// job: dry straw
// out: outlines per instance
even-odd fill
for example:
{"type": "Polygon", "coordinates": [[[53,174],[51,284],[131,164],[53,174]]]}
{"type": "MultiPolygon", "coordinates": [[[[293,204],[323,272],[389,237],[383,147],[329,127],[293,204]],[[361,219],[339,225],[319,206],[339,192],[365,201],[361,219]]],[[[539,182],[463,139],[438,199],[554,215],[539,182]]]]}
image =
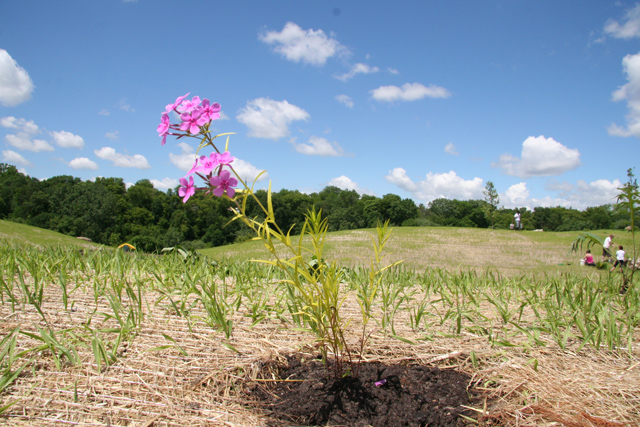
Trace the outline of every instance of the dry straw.
{"type": "MultiPolygon", "coordinates": [[[[18,330],[14,355],[39,346],[41,350],[17,356],[11,369],[26,364],[15,381],[0,393],[0,409],[9,405],[0,416],[0,424],[14,426],[256,426],[269,424],[268,415],[251,406],[251,384],[271,377],[263,369],[267,360],[279,359],[290,353],[318,354],[312,335],[295,329],[287,319],[272,315],[255,324],[250,308],[243,303],[228,314],[234,328],[230,337],[206,322],[207,314],[193,293],[178,294],[192,279],[182,260],[166,267],[175,269],[165,275],[150,275],[127,258],[109,270],[85,253],[84,258],[68,258],[78,267],[64,276],[53,272],[64,260],[58,257],[38,273],[38,293],[34,277],[25,270],[20,285],[14,262],[0,256],[4,283],[16,294],[12,302],[5,291],[0,310],[0,341],[18,330]],[[48,328],[77,362],[69,365],[65,356],[54,357],[59,348],[38,338],[39,328],[48,328]],[[98,359],[88,337],[102,344],[106,358],[98,359]],[[93,291],[100,286],[110,289],[110,299],[93,291]],[[169,279],[175,282],[176,290],[169,289],[169,279]],[[113,312],[123,306],[120,319],[113,312]],[[121,338],[116,329],[128,330],[121,338]]],[[[511,315],[517,313],[518,301],[505,299],[495,305],[479,294],[454,292],[483,279],[481,276],[442,275],[444,281],[460,280],[457,288],[448,282],[452,303],[424,301],[431,313],[429,322],[415,322],[414,307],[425,298],[437,298],[412,290],[418,277],[410,276],[403,292],[410,296],[404,309],[393,312],[392,323],[383,328],[381,319],[370,327],[370,342],[362,359],[389,363],[428,364],[463,371],[473,377],[473,386],[481,399],[472,406],[480,425],[612,427],[640,425],[640,329],[633,323],[628,349],[595,348],[571,337],[560,343],[547,332],[535,337],[537,345],[502,319],[501,307],[511,315]],[[479,299],[473,313],[454,311],[458,300],[479,299]],[[459,317],[463,327],[457,331],[454,317],[441,322],[449,313],[459,317]],[[463,317],[472,313],[475,324],[463,317]],[[490,331],[494,339],[489,341],[486,331],[490,331]]],[[[352,333],[345,334],[352,341],[360,338],[361,316],[355,296],[351,294],[345,302],[343,315],[352,333]]],[[[253,290],[273,284],[257,282],[254,277],[237,277],[214,282],[220,289],[248,286],[253,290]]],[[[535,324],[536,318],[528,308],[518,320],[522,329],[535,324]]],[[[491,284],[477,288],[487,295],[503,291],[506,299],[511,288],[492,289],[491,284]]],[[[269,304],[284,297],[276,293],[268,294],[269,304]]],[[[154,263],[160,260],[149,256],[144,262],[154,263]]],[[[251,267],[235,272],[251,274],[251,267]]],[[[46,250],[38,256],[55,257],[46,250]]],[[[349,342],[351,348],[358,348],[358,342],[349,342]]],[[[400,276],[390,275],[391,280],[400,280],[400,276]]]]}
{"type": "MultiPolygon", "coordinates": [[[[309,335],[292,329],[278,320],[269,320],[252,327],[250,318],[238,314],[234,315],[234,334],[230,340],[201,323],[190,324],[163,307],[154,304],[158,296],[150,292],[145,298],[146,315],[140,332],[120,348],[120,356],[115,364],[99,373],[90,348],[77,347],[82,365],[56,368],[46,351],[39,354],[35,362],[2,397],[3,404],[18,401],[0,418],[5,425],[49,426],[54,425],[103,426],[254,426],[267,424],[267,416],[247,406],[246,385],[257,378],[262,362],[293,352],[313,353],[314,349],[309,335]],[[232,345],[236,352],[224,346],[223,342],[232,345]]],[[[448,328],[434,326],[435,340],[420,341],[421,334],[408,328],[406,319],[398,319],[396,333],[415,342],[411,344],[394,339],[379,330],[373,332],[366,360],[394,363],[436,364],[444,368],[461,370],[471,374],[486,403],[475,406],[481,425],[611,427],[640,425],[640,366],[638,354],[620,354],[605,351],[558,349],[551,344],[543,349],[488,348],[486,338],[465,333],[459,338],[447,338],[448,328]]],[[[90,310],[108,310],[108,303],[102,299],[96,304],[92,298],[75,295],[75,310],[66,313],[61,306],[61,296],[54,287],[47,287],[42,310],[50,314],[50,321],[57,330],[70,330],[81,325],[90,310]]],[[[39,315],[34,309],[18,310],[12,314],[6,304],[0,308],[0,328],[3,335],[19,324],[27,330],[40,322],[39,315]]],[[[346,301],[346,315],[353,317],[353,327],[357,329],[358,309],[354,300],[346,301]]],[[[22,340],[21,347],[27,348],[38,343],[22,340]]],[[[106,323],[92,326],[104,328],[114,326],[106,323]]]]}

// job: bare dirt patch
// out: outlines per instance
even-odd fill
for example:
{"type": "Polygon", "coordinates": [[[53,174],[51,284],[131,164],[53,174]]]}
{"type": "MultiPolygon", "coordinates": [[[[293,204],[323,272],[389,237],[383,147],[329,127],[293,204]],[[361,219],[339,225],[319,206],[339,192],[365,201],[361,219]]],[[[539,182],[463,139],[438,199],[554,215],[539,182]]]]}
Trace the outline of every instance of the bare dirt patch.
{"type": "Polygon", "coordinates": [[[268,411],[275,420],[268,424],[273,426],[288,425],[331,425],[387,427],[408,426],[456,427],[468,422],[459,415],[475,416],[468,406],[474,403],[470,376],[452,369],[403,364],[365,363],[356,365],[357,375],[338,378],[328,375],[327,368],[320,360],[306,361],[298,355],[287,357],[284,363],[267,363],[264,372],[268,374],[265,384],[258,382],[248,390],[258,401],[258,407],[268,411]],[[277,377],[271,383],[271,377],[277,377]]]}

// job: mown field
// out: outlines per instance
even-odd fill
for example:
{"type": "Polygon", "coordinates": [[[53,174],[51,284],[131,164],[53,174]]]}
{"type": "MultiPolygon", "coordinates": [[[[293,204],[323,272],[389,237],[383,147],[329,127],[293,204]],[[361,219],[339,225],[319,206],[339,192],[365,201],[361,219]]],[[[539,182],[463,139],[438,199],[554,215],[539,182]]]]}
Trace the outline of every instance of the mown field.
{"type": "MultiPolygon", "coordinates": [[[[585,252],[571,253],[571,244],[580,233],[576,232],[540,232],[442,227],[399,227],[392,230],[392,237],[387,247],[387,261],[392,262],[402,260],[406,268],[420,272],[429,269],[444,269],[450,272],[474,270],[479,273],[493,270],[507,276],[528,275],[551,275],[567,273],[590,274],[594,271],[581,268],[579,262],[585,252]]],[[[327,257],[344,266],[367,265],[371,254],[371,236],[374,230],[355,230],[331,233],[325,248],[327,257]]],[[[268,253],[260,241],[249,241],[244,243],[201,250],[203,254],[215,259],[241,261],[268,257],[268,253]]],[[[631,234],[624,231],[598,230],[592,232],[603,238],[613,233],[615,245],[623,245],[630,254],[632,245],[631,234]]],[[[593,250],[596,260],[600,260],[601,246],[593,250]]]]}
{"type": "MultiPolygon", "coordinates": [[[[0,221],[0,423],[8,425],[82,425],[141,426],[222,425],[243,426],[274,425],[267,412],[253,408],[249,391],[268,382],[261,370],[264,362],[299,353],[312,359],[318,350],[312,334],[305,332],[297,296],[286,287],[277,271],[246,260],[269,257],[258,241],[205,250],[199,256],[127,254],[27,226],[0,221]]],[[[405,263],[387,272],[372,308],[375,317],[365,332],[371,338],[361,355],[364,361],[433,365],[470,374],[481,399],[472,409],[476,421],[460,420],[473,425],[538,426],[640,426],[640,275],[626,294],[620,295],[621,274],[578,266],[582,254],[568,253],[577,233],[522,232],[443,228],[400,228],[393,230],[385,261],[405,263]]],[[[344,265],[342,314],[350,321],[346,338],[355,349],[362,334],[357,295],[366,291],[371,229],[329,234],[325,259],[344,265]]],[[[631,248],[631,236],[620,231],[613,241],[631,248]]]]}

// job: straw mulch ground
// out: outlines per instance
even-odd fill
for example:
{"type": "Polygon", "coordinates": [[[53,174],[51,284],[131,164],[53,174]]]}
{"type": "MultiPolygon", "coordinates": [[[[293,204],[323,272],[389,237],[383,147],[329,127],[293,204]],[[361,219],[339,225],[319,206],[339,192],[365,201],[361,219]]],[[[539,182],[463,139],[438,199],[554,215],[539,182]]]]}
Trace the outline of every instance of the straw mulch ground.
{"type": "MultiPolygon", "coordinates": [[[[0,424],[12,426],[252,426],[275,425],[267,410],[256,408],[255,384],[263,384],[268,361],[285,361],[288,356],[297,355],[311,359],[318,355],[312,337],[279,320],[268,320],[252,327],[250,318],[235,314],[233,335],[230,340],[202,323],[191,323],[191,331],[186,321],[165,308],[154,304],[158,295],[146,294],[147,313],[140,331],[120,347],[118,362],[99,373],[82,325],[95,307],[93,299],[75,293],[73,311],[63,311],[60,296],[53,291],[45,299],[43,310],[57,331],[73,330],[77,337],[77,350],[82,358],[82,365],[56,367],[47,351],[36,355],[31,365],[0,398],[0,406],[17,402],[0,417],[0,424]]],[[[640,354],[636,341],[633,353],[560,349],[551,344],[543,348],[490,348],[486,338],[469,334],[453,337],[445,327],[431,340],[419,340],[424,334],[410,330],[405,319],[397,318],[396,334],[416,341],[413,345],[390,337],[379,330],[373,331],[364,361],[398,365],[436,367],[469,375],[479,398],[470,405],[481,425],[527,426],[611,427],[640,425],[640,354]],[[472,350],[476,357],[475,364],[470,357],[472,350]]],[[[36,332],[39,316],[30,306],[13,311],[6,302],[0,309],[0,337],[19,324],[23,330],[36,332]]],[[[19,344],[22,349],[35,347],[39,342],[22,335],[19,344]]],[[[346,312],[355,315],[358,307],[354,301],[347,301],[346,312]]],[[[99,324],[99,316],[94,316],[91,328],[112,327],[110,323],[99,324]]],[[[98,300],[99,311],[109,311],[105,301],[98,300]]],[[[73,339],[67,333],[67,343],[73,339]]]]}

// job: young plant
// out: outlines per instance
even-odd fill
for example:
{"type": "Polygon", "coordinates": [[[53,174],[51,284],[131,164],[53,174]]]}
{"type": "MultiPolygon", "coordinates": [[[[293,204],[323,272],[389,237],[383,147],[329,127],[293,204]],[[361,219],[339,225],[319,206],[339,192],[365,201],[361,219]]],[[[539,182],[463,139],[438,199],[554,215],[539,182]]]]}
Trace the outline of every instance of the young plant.
{"type": "MultiPolygon", "coordinates": [[[[626,213],[629,215],[632,238],[632,262],[634,263],[634,267],[637,260],[637,255],[635,243],[635,227],[636,217],[640,217],[640,191],[637,181],[631,168],[627,170],[628,182],[617,190],[621,191],[617,196],[617,202],[616,209],[626,213]]],[[[629,268],[626,273],[623,270],[623,286],[622,291],[626,292],[627,288],[633,279],[635,268],[629,268]]]]}
{"type": "Polygon", "coordinates": [[[24,352],[20,353],[16,353],[17,343],[17,337],[20,331],[20,327],[18,325],[0,340],[0,394],[13,383],[30,361],[19,365],[20,357],[24,352]]]}
{"type": "MultiPolygon", "coordinates": [[[[340,310],[346,296],[342,291],[343,271],[335,264],[324,261],[324,249],[328,224],[321,211],[309,210],[299,235],[296,239],[291,234],[291,230],[283,231],[276,222],[269,184],[265,206],[254,193],[253,187],[263,172],[256,177],[252,186],[248,186],[231,165],[235,159],[229,152],[229,133],[212,136],[210,129],[211,121],[220,118],[220,105],[198,97],[187,99],[188,94],[177,98],[175,102],[167,106],[161,117],[161,122],[157,129],[164,145],[169,134],[179,139],[189,137],[199,140],[198,151],[211,146],[212,154],[199,156],[185,178],[180,178],[181,187],[177,191],[185,203],[197,191],[204,190],[206,194],[227,199],[234,203],[232,220],[244,223],[255,235],[254,240],[261,240],[273,259],[256,261],[273,266],[285,276],[280,281],[285,284],[289,297],[288,306],[294,322],[305,326],[314,333],[325,361],[329,361],[329,353],[334,355],[336,377],[345,373],[343,361],[347,360],[352,364],[351,354],[344,335],[347,324],[340,315],[340,310]],[[262,213],[260,219],[248,216],[248,203],[254,203],[262,213]],[[173,111],[179,115],[181,123],[172,125],[169,116],[173,111]],[[226,135],[224,152],[216,145],[217,139],[226,135]],[[204,187],[197,187],[194,180],[195,175],[204,181],[204,187]],[[241,189],[235,189],[240,183],[241,189]]],[[[380,268],[381,252],[388,237],[387,224],[378,227],[378,241],[374,241],[374,259],[369,283],[377,289],[369,294],[363,304],[363,318],[369,320],[371,305],[385,268],[380,268]]],[[[224,302],[215,299],[215,293],[204,289],[199,295],[211,317],[229,336],[231,325],[222,306],[224,302]]]]}

